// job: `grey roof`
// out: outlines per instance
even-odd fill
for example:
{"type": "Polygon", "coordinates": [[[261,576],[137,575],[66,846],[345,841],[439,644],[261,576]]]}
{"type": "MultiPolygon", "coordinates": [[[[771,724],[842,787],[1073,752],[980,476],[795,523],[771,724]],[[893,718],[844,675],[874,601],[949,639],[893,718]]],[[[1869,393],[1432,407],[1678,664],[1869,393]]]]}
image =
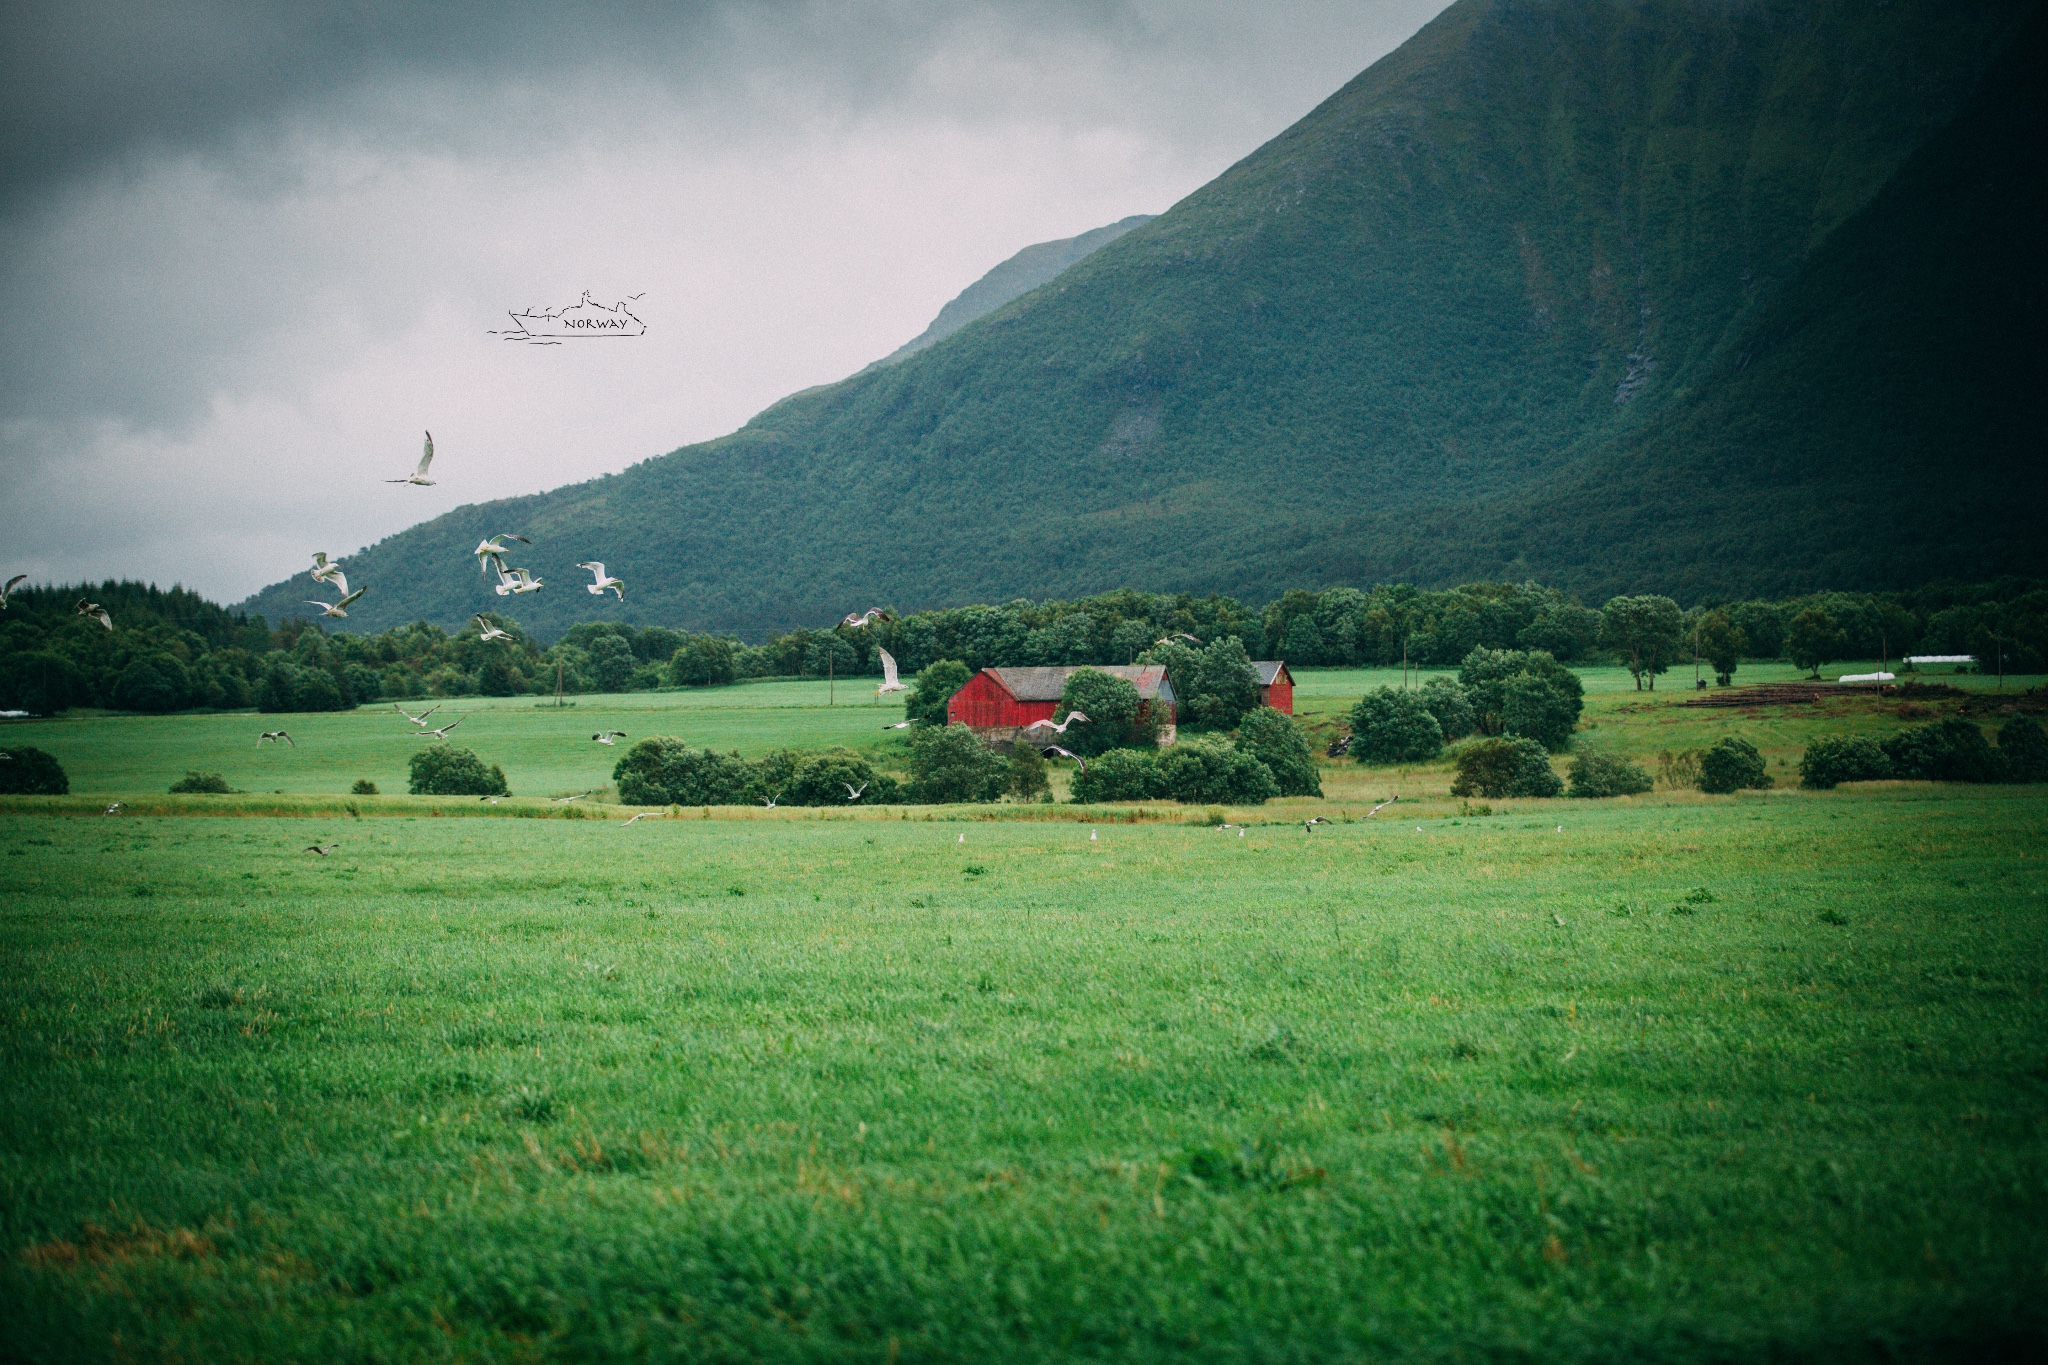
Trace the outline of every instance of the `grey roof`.
{"type": "Polygon", "coordinates": [[[1163,665],[1011,667],[989,669],[1020,702],[1057,702],[1069,678],[1082,667],[1087,667],[1131,681],[1144,701],[1159,698],[1171,703],[1176,701],[1163,665]]]}
{"type": "Polygon", "coordinates": [[[1280,671],[1284,666],[1284,661],[1274,660],[1270,661],[1253,661],[1252,665],[1257,672],[1260,686],[1271,686],[1276,680],[1280,671]]]}

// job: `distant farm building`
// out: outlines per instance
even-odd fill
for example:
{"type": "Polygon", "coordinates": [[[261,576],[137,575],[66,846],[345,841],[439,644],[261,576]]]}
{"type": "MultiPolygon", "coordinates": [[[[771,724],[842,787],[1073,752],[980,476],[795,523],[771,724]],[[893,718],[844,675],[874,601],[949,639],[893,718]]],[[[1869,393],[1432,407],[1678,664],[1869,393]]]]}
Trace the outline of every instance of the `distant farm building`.
{"type": "Polygon", "coordinates": [[[1283,661],[1254,661],[1253,666],[1258,674],[1262,703],[1284,714],[1293,715],[1292,704],[1294,682],[1283,661]]]}
{"type": "MultiPolygon", "coordinates": [[[[984,739],[996,744],[1014,740],[1021,729],[1037,720],[1052,720],[1069,677],[1081,669],[1075,666],[984,668],[950,698],[947,709],[949,723],[965,724],[984,739]]],[[[1172,743],[1175,727],[1175,697],[1162,665],[1130,665],[1126,666],[1095,666],[1097,671],[1126,679],[1138,690],[1141,714],[1157,718],[1161,743],[1172,743]]]]}

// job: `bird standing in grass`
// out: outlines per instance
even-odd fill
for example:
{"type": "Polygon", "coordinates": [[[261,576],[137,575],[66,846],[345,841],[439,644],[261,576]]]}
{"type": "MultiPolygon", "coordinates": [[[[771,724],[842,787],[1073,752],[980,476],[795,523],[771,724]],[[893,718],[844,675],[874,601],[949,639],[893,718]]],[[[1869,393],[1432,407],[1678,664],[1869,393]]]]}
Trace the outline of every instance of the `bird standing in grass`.
{"type": "Polygon", "coordinates": [[[317,845],[308,846],[304,851],[324,857],[328,855],[339,846],[338,842],[325,845],[317,845]]]}
{"type": "Polygon", "coordinates": [[[280,730],[262,732],[259,738],[259,748],[265,743],[283,742],[290,747],[295,747],[295,743],[287,732],[280,730]]]}
{"type": "Polygon", "coordinates": [[[321,608],[320,616],[330,618],[345,618],[349,615],[345,608],[361,597],[367,590],[366,586],[347,594],[337,602],[329,603],[307,599],[307,604],[321,608]]]}
{"type": "Polygon", "coordinates": [[[426,477],[430,465],[434,457],[434,448],[430,431],[425,433],[425,440],[422,455],[415,470],[411,475],[398,479],[384,480],[388,482],[424,486],[433,486],[434,481],[426,477]]]}
{"type": "Polygon", "coordinates": [[[579,562],[577,567],[591,571],[595,579],[594,583],[585,587],[590,594],[601,596],[605,590],[610,589],[616,594],[619,600],[623,601],[623,580],[609,574],[603,562],[599,561],[579,562]]]}
{"type": "Polygon", "coordinates": [[[596,733],[591,736],[592,740],[605,746],[614,746],[619,738],[627,737],[627,732],[614,730],[596,733]]]}

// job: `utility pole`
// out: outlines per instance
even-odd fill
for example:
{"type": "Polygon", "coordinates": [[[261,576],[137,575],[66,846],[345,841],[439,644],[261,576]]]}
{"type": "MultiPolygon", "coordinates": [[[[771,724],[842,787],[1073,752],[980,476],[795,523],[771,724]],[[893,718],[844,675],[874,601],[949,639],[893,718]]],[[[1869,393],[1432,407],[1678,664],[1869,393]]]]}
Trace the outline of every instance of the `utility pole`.
{"type": "Polygon", "coordinates": [[[557,672],[557,706],[559,710],[563,705],[563,663],[558,659],[557,672]]]}

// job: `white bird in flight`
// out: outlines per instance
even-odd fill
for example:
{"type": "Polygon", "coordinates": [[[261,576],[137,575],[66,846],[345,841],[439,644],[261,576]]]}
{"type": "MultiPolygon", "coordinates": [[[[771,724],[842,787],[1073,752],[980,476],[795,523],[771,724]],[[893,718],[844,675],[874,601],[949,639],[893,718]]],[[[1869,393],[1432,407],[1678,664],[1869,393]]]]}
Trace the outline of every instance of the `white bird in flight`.
{"type": "Polygon", "coordinates": [[[479,543],[474,553],[479,561],[480,574],[487,572],[490,565],[494,562],[502,569],[503,556],[509,552],[508,547],[499,542],[508,539],[531,545],[530,539],[510,533],[499,533],[479,543]]]}
{"type": "Polygon", "coordinates": [[[596,733],[591,736],[593,741],[608,746],[614,746],[617,739],[627,737],[627,732],[614,730],[596,733]]]}
{"type": "Polygon", "coordinates": [[[585,587],[590,594],[601,596],[606,589],[613,590],[619,599],[623,601],[623,580],[608,574],[604,563],[600,561],[579,562],[577,567],[591,571],[595,579],[594,583],[585,587]]]}
{"type": "Polygon", "coordinates": [[[103,813],[104,815],[111,816],[117,815],[123,808],[123,804],[118,801],[109,805],[103,813]]]}
{"type": "Polygon", "coordinates": [[[77,614],[89,618],[96,619],[107,629],[111,632],[113,626],[110,615],[100,604],[88,602],[82,599],[77,603],[77,614]]]}
{"type": "Polygon", "coordinates": [[[641,812],[633,816],[622,822],[622,825],[629,825],[643,819],[650,818],[656,813],[653,812],[641,812]]]}
{"type": "Polygon", "coordinates": [[[1088,722],[1090,718],[1085,714],[1077,710],[1070,713],[1064,722],[1056,724],[1048,718],[1037,720],[1023,727],[1027,730],[1045,730],[1063,735],[1069,726],[1077,721],[1088,722]]]}
{"type": "Polygon", "coordinates": [[[914,722],[905,720],[884,727],[885,730],[899,730],[905,728],[909,728],[914,722]]]}
{"type": "Polygon", "coordinates": [[[479,614],[473,618],[480,632],[479,640],[483,642],[499,639],[508,639],[512,638],[509,633],[499,628],[479,614]]]}
{"type": "Polygon", "coordinates": [[[393,708],[410,721],[416,725],[424,725],[427,718],[439,709],[440,704],[430,707],[425,711],[416,716],[406,710],[399,704],[393,702],[393,708]]]}
{"type": "Polygon", "coordinates": [[[259,738],[259,747],[268,742],[282,742],[291,747],[295,747],[295,743],[287,732],[281,730],[262,732],[259,738]]]}
{"type": "Polygon", "coordinates": [[[842,783],[848,793],[849,802],[857,801],[870,783],[864,783],[857,789],[849,783],[842,783]]]}
{"type": "Polygon", "coordinates": [[[1086,769],[1085,761],[1078,755],[1058,745],[1052,745],[1043,747],[1042,751],[1047,757],[1056,754],[1071,759],[1077,763],[1080,772],[1085,773],[1086,769]]]}
{"type": "Polygon", "coordinates": [[[526,568],[514,568],[508,578],[501,569],[501,581],[496,590],[499,595],[522,595],[540,590],[544,585],[543,581],[533,577],[526,568]]]}
{"type": "Polygon", "coordinates": [[[553,798],[553,802],[559,804],[564,804],[578,800],[593,794],[589,791],[560,798],[553,798]]]}
{"type": "Polygon", "coordinates": [[[435,729],[422,728],[416,732],[419,737],[430,735],[438,739],[445,739],[448,733],[459,724],[464,717],[459,716],[442,727],[435,729]]]}
{"type": "Polygon", "coordinates": [[[386,482],[424,486],[431,486],[436,482],[426,477],[429,467],[435,454],[430,431],[426,433],[423,453],[416,469],[411,475],[398,479],[386,480],[386,482]]]}
{"type": "Polygon", "coordinates": [[[17,586],[26,580],[27,574],[19,574],[6,581],[5,585],[0,587],[0,610],[5,610],[7,606],[9,597],[17,586]]]}
{"type": "Polygon", "coordinates": [[[1304,821],[1304,829],[1305,833],[1312,832],[1313,826],[1329,823],[1324,817],[1313,817],[1304,821]]]}
{"type": "Polygon", "coordinates": [[[345,618],[349,615],[345,608],[358,599],[368,590],[364,587],[348,594],[332,604],[308,599],[307,604],[321,608],[320,616],[332,618],[345,618]]]}
{"type": "Polygon", "coordinates": [[[841,626],[853,628],[863,628],[869,625],[876,619],[887,620],[893,619],[887,611],[879,607],[870,609],[865,613],[851,613],[842,619],[841,626]]]}
{"type": "Polygon", "coordinates": [[[1398,796],[1391,797],[1375,806],[1367,813],[1367,819],[1385,807],[1398,801],[1398,796]]]}
{"type": "Polygon", "coordinates": [[[884,667],[884,681],[877,689],[877,696],[891,692],[906,689],[906,685],[900,681],[898,666],[896,660],[887,650],[878,648],[877,653],[884,667]]]}
{"type": "Polygon", "coordinates": [[[775,807],[779,797],[779,793],[764,798],[763,803],[765,808],[771,809],[775,807]]]}
{"type": "Polygon", "coordinates": [[[1154,643],[1154,648],[1168,644],[1175,640],[1182,640],[1194,645],[1200,645],[1201,641],[1192,635],[1184,632],[1177,632],[1164,637],[1154,643]]]}
{"type": "Polygon", "coordinates": [[[338,842],[325,845],[318,845],[308,846],[304,851],[324,857],[339,847],[338,842]]]}
{"type": "Polygon", "coordinates": [[[313,552],[314,567],[311,571],[311,577],[316,582],[334,584],[339,592],[346,595],[349,591],[344,573],[337,565],[330,563],[325,552],[313,552]]]}

